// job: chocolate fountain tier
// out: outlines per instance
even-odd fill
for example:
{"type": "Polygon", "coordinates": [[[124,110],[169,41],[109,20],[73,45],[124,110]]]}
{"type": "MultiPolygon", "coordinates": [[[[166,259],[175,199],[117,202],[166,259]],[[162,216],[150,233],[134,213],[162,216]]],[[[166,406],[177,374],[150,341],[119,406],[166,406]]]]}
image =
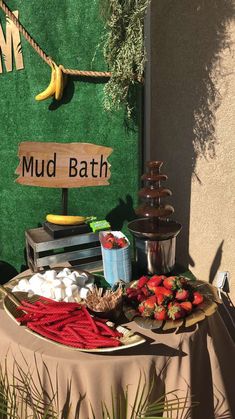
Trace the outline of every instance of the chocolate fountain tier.
{"type": "Polygon", "coordinates": [[[172,195],[172,193],[170,189],[166,188],[160,188],[156,189],[150,188],[144,187],[146,188],[142,188],[138,193],[139,197],[142,199],[154,199],[162,197],[167,197],[172,195]]]}
{"type": "Polygon", "coordinates": [[[144,174],[141,176],[141,180],[145,181],[145,182],[149,181],[153,182],[166,181],[168,179],[167,175],[163,174],[151,174],[147,173],[149,174],[144,174]]]}
{"type": "Polygon", "coordinates": [[[135,237],[147,240],[165,240],[170,239],[177,236],[180,231],[182,227],[181,224],[176,222],[172,220],[159,220],[161,219],[156,220],[149,218],[140,218],[142,219],[137,219],[133,221],[128,224],[128,228],[135,237]]]}
{"type": "Polygon", "coordinates": [[[156,217],[167,218],[174,213],[174,208],[170,205],[163,205],[156,207],[151,206],[147,204],[142,204],[142,205],[138,207],[135,211],[136,215],[142,217],[147,217],[151,218],[156,217]]]}

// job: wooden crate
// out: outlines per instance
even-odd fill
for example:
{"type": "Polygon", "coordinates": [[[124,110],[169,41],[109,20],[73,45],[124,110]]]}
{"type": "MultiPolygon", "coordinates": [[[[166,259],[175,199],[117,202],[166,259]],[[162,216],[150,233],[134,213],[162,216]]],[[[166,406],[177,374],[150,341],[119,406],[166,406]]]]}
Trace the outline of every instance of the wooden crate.
{"type": "Polygon", "coordinates": [[[99,240],[99,233],[92,233],[79,234],[67,237],[57,239],[53,239],[43,228],[29,229],[25,232],[26,242],[27,261],[29,268],[36,272],[44,268],[49,266],[73,261],[73,265],[86,270],[97,268],[102,270],[103,266],[102,263],[101,248],[99,240]]]}

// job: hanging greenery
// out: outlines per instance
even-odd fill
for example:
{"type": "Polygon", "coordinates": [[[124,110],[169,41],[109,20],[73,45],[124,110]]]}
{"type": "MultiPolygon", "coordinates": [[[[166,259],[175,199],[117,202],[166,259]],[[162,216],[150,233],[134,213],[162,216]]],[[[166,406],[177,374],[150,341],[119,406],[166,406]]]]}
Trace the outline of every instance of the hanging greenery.
{"type": "Polygon", "coordinates": [[[128,100],[129,90],[134,83],[142,81],[146,59],[146,53],[144,43],[144,19],[146,12],[151,0],[100,0],[103,13],[106,19],[106,24],[107,34],[104,45],[104,56],[112,74],[111,78],[104,88],[105,92],[104,106],[106,110],[118,109],[121,103],[125,105],[130,116],[131,110],[131,106],[128,100]]]}

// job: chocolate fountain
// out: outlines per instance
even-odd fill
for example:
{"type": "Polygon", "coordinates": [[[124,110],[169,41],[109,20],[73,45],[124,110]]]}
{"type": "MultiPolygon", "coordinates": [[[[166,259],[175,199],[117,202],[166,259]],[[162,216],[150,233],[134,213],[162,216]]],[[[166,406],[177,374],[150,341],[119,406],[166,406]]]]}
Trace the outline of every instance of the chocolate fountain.
{"type": "Polygon", "coordinates": [[[161,186],[161,181],[165,181],[169,178],[160,172],[163,162],[161,161],[151,161],[146,163],[146,173],[141,178],[145,186],[139,192],[139,196],[142,203],[135,211],[137,215],[144,218],[139,218],[129,223],[128,227],[135,239],[135,256],[139,273],[160,274],[168,273],[173,270],[175,263],[175,259],[176,237],[181,229],[181,224],[169,219],[174,212],[174,208],[168,204],[162,204],[161,199],[171,196],[172,192],[167,188],[161,186]]]}

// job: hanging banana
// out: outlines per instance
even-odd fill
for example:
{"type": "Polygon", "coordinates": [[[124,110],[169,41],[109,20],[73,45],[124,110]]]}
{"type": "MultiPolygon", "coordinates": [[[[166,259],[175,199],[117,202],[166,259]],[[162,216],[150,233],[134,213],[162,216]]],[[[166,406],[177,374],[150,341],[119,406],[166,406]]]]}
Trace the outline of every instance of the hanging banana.
{"type": "Polygon", "coordinates": [[[54,63],[51,63],[51,79],[49,84],[47,88],[42,92],[38,94],[35,98],[38,101],[46,100],[47,99],[53,96],[54,96],[57,101],[61,100],[66,83],[66,75],[64,75],[62,68],[62,66],[58,66],[54,63]]]}

